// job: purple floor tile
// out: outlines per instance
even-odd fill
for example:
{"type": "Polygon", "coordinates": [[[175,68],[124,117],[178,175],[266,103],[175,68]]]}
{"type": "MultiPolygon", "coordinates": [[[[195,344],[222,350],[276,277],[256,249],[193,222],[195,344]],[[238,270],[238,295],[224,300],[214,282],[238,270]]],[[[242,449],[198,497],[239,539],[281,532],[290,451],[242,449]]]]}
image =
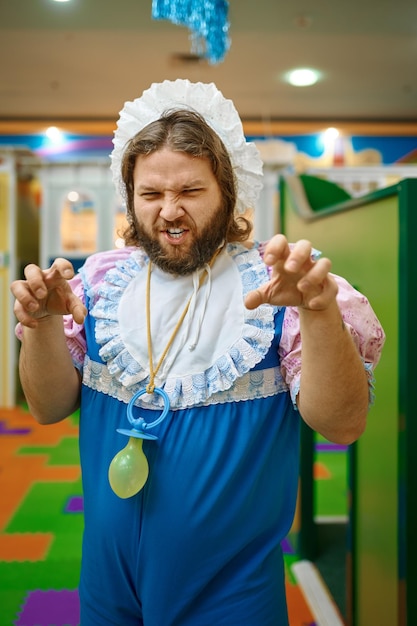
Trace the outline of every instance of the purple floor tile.
{"type": "Polygon", "coordinates": [[[295,554],[295,552],[291,544],[287,538],[285,538],[281,543],[282,550],[284,554],[295,554]]]}
{"type": "Polygon", "coordinates": [[[65,512],[68,513],[81,513],[84,511],[83,504],[83,497],[81,496],[71,496],[67,502],[67,503],[65,507],[65,512]]]}
{"type": "Polygon", "coordinates": [[[6,421],[2,420],[0,420],[0,435],[25,435],[30,433],[32,429],[28,428],[8,428],[7,423],[6,421]]]}
{"type": "Polygon", "coordinates": [[[28,593],[20,615],[14,626],[78,626],[80,609],[79,606],[79,598],[77,590],[52,590],[46,591],[36,590],[28,593]]]}
{"type": "Polygon", "coordinates": [[[346,452],[348,448],[348,446],[347,445],[335,444],[329,442],[329,443],[323,442],[325,443],[316,443],[315,448],[317,451],[338,452],[346,452]]]}

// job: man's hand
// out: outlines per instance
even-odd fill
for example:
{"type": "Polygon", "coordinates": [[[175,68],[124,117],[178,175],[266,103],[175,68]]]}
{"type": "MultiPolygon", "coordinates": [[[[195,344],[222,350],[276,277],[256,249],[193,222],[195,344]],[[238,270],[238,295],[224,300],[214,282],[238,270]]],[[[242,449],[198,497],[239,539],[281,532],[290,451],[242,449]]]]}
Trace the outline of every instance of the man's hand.
{"type": "Polygon", "coordinates": [[[271,267],[271,278],[269,282],[246,296],[245,304],[248,309],[253,309],[264,303],[279,306],[295,306],[310,310],[325,310],[335,300],[338,289],[335,280],[330,274],[331,263],[329,259],[324,258],[314,261],[312,257],[312,247],[310,241],[300,240],[290,248],[285,236],[280,234],[272,238],[265,249],[264,260],[267,265],[271,267]]]}
{"type": "Polygon", "coordinates": [[[11,285],[11,291],[15,298],[14,313],[21,324],[30,328],[36,328],[40,319],[54,315],[72,314],[74,321],[81,324],[84,320],[87,312],[85,307],[81,301],[72,291],[67,281],[74,276],[74,271],[70,261],[58,257],[49,269],[44,270],[33,264],[28,265],[24,271],[26,280],[16,280],[11,285]]]}

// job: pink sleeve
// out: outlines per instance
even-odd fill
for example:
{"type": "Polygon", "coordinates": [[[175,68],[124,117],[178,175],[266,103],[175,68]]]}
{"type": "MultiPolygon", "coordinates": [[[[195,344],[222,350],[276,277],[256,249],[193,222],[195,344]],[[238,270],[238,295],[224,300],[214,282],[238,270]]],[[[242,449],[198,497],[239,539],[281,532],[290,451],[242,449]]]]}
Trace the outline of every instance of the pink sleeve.
{"type": "MultiPolygon", "coordinates": [[[[64,330],[68,348],[71,354],[74,365],[79,369],[82,368],[86,351],[86,341],[84,327],[82,324],[78,324],[73,320],[72,315],[64,315],[64,330]]],[[[76,274],[69,282],[73,291],[82,302],[85,303],[85,296],[82,281],[80,274],[76,274]]]]}
{"type": "MultiPolygon", "coordinates": [[[[339,276],[333,275],[337,282],[339,289],[337,299],[344,322],[356,345],[362,358],[367,373],[370,386],[370,396],[372,401],[373,371],[379,361],[385,338],[385,334],[369,302],[365,296],[353,288],[346,280],[339,276]]],[[[282,374],[290,389],[294,404],[299,390],[301,369],[301,341],[298,311],[296,307],[287,307],[284,318],[282,334],[279,350],[281,361],[282,374]]]]}

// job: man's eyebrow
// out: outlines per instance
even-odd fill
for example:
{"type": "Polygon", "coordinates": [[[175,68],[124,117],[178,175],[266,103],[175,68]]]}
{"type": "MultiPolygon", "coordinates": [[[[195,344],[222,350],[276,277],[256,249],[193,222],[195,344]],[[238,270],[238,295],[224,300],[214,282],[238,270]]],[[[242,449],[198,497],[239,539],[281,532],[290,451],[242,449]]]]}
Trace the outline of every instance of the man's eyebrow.
{"type": "Polygon", "coordinates": [[[183,188],[197,188],[204,187],[205,185],[204,181],[203,181],[200,179],[195,179],[193,180],[188,182],[183,185],[183,188]]]}
{"type": "MultiPolygon", "coordinates": [[[[198,188],[202,188],[206,186],[206,183],[201,179],[194,179],[190,181],[186,181],[182,184],[178,184],[177,187],[180,190],[184,190],[198,188]]],[[[155,191],[159,190],[160,186],[159,184],[139,183],[136,189],[141,192],[155,191]]]]}
{"type": "Polygon", "coordinates": [[[138,190],[143,191],[153,191],[156,189],[154,185],[142,184],[140,183],[138,186],[138,190]]]}

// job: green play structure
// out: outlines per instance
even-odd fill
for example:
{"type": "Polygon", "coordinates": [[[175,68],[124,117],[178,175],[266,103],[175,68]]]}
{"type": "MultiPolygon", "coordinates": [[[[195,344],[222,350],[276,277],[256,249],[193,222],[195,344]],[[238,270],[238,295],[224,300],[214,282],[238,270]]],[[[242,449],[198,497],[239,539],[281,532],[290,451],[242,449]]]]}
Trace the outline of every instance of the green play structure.
{"type": "MultiPolygon", "coordinates": [[[[385,330],[387,338],[381,360],[376,370],[375,402],[370,411],[366,433],[349,451],[349,529],[346,549],[347,569],[347,619],[349,626],[403,626],[417,624],[417,451],[414,447],[417,443],[417,329],[415,320],[417,308],[417,179],[408,179],[360,198],[353,199],[336,185],[314,177],[284,176],[280,183],[281,229],[292,242],[304,237],[333,261],[332,271],[341,275],[368,297],[385,330]]],[[[315,558],[314,485],[312,479],[312,464],[314,460],[314,435],[305,427],[302,436],[302,455],[300,501],[301,523],[299,549],[304,558],[315,558]]]]}

